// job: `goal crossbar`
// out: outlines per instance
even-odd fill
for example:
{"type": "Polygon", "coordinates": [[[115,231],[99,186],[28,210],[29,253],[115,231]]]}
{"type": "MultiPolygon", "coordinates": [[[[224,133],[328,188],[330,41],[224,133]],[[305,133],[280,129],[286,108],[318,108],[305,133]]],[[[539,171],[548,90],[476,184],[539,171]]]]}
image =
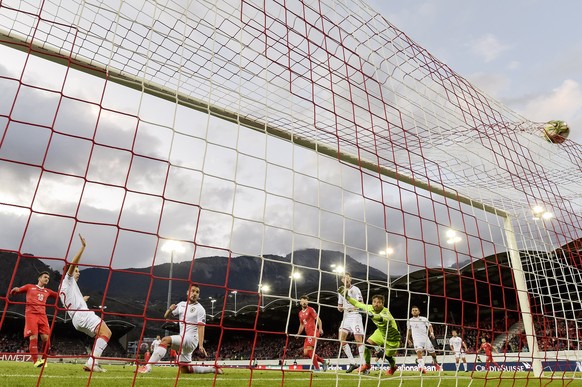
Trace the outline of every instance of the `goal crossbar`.
{"type": "Polygon", "coordinates": [[[0,43],[47,60],[70,67],[74,69],[118,84],[190,108],[242,126],[257,131],[291,142],[295,144],[353,165],[427,191],[503,218],[508,218],[508,212],[460,194],[441,185],[432,184],[383,166],[357,157],[348,153],[339,151],[328,145],[314,141],[260,121],[246,117],[236,112],[212,105],[203,101],[131,75],[124,74],[116,69],[109,68],[53,51],[36,44],[17,39],[0,32],[0,43]]]}

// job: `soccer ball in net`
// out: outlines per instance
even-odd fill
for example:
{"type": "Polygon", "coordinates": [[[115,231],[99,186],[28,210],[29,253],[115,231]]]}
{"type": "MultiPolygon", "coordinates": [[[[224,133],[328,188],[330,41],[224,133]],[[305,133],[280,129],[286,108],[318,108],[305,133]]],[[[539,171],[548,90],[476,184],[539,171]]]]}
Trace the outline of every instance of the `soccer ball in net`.
{"type": "Polygon", "coordinates": [[[569,127],[567,123],[563,121],[559,120],[553,120],[548,122],[544,126],[544,136],[549,142],[556,143],[563,143],[569,134],[569,127]]]}

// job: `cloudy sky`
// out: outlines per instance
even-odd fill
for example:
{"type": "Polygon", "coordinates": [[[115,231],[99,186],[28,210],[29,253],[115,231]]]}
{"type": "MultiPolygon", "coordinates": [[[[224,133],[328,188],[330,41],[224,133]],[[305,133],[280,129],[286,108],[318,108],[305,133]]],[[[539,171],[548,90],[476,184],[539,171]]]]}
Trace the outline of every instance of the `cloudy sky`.
{"type": "MultiPolygon", "coordinates": [[[[457,262],[505,250],[501,237],[502,219],[445,200],[388,178],[383,183],[359,170],[276,138],[264,136],[245,128],[84,74],[0,46],[0,115],[13,119],[8,127],[0,126],[4,140],[0,153],[0,208],[0,222],[11,225],[0,232],[0,248],[16,250],[57,260],[74,254],[78,246],[77,233],[84,233],[89,243],[84,263],[114,268],[141,267],[168,261],[168,253],[161,251],[164,239],[184,240],[179,260],[212,255],[241,254],[285,254],[304,247],[338,250],[385,270],[400,274],[428,266],[448,267],[457,262]],[[454,246],[447,244],[445,234],[449,227],[465,231],[461,242],[454,246]],[[395,251],[388,264],[383,254],[388,244],[395,251]],[[24,83],[36,86],[18,88],[21,76],[24,83]],[[26,62],[26,72],[19,72],[26,62]],[[55,134],[45,128],[53,126],[55,134]]],[[[575,122],[580,119],[580,85],[573,70],[551,78],[547,68],[561,62],[553,54],[540,56],[544,50],[530,40],[531,36],[513,23],[517,35],[497,34],[503,24],[489,8],[487,12],[496,23],[484,23],[478,28],[473,19],[483,21],[485,9],[461,10],[461,2],[445,2],[446,8],[437,2],[406,2],[406,9],[378,1],[375,7],[412,38],[477,85],[530,118],[543,121],[558,118],[575,122]],[[521,47],[530,47],[529,55],[549,62],[539,62],[518,53],[521,47]],[[555,105],[564,110],[548,111],[547,116],[535,116],[555,105]]],[[[575,50],[568,45],[562,55],[573,57],[575,50]]]]}
{"type": "Polygon", "coordinates": [[[582,144],[582,38],[582,24],[579,19],[582,12],[582,2],[575,0],[563,0],[551,2],[543,0],[498,0],[484,1],[450,0],[415,0],[399,1],[369,0],[370,5],[411,38],[476,86],[488,94],[531,120],[543,122],[558,119],[567,121],[571,128],[570,139],[582,144]]]}

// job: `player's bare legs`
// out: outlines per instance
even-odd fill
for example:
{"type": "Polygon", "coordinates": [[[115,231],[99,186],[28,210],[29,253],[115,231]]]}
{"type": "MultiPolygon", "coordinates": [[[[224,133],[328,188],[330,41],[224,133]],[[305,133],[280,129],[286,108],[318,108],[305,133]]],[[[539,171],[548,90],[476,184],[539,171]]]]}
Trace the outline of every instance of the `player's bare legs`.
{"type": "Polygon", "coordinates": [[[433,359],[433,364],[434,364],[437,371],[440,371],[441,369],[440,365],[437,360],[436,351],[432,351],[434,352],[430,352],[429,354],[433,359]]]}

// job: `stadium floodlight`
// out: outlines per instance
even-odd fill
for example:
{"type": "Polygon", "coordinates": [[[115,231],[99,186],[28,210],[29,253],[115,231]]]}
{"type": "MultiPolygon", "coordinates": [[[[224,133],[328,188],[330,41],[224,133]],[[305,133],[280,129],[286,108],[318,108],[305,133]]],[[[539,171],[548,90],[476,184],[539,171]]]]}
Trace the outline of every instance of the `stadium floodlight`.
{"type": "Polygon", "coordinates": [[[266,284],[260,284],[259,287],[259,291],[261,294],[261,309],[264,309],[264,295],[268,293],[271,290],[270,285],[266,284]]]}
{"type": "Polygon", "coordinates": [[[260,289],[261,293],[265,294],[269,292],[271,290],[270,285],[266,284],[262,284],[259,287],[259,291],[260,289]]]}
{"type": "Polygon", "coordinates": [[[174,240],[166,240],[161,247],[162,251],[169,253],[182,253],[186,250],[185,249],[182,243],[178,241],[174,240]]]}
{"type": "Polygon", "coordinates": [[[336,279],[336,287],[339,287],[339,282],[338,277],[339,275],[343,275],[345,272],[345,267],[339,264],[332,264],[331,266],[333,274],[334,273],[336,273],[335,277],[336,279]]]}
{"type": "Polygon", "coordinates": [[[450,244],[454,244],[459,242],[463,239],[459,236],[458,236],[455,230],[454,230],[451,229],[446,232],[447,239],[447,243],[450,244]]]}
{"type": "Polygon", "coordinates": [[[392,247],[388,246],[387,246],[385,250],[383,250],[379,251],[379,255],[386,256],[392,255],[394,253],[394,249],[392,247]]]}
{"type": "Polygon", "coordinates": [[[544,220],[548,220],[554,217],[554,214],[551,212],[546,210],[543,206],[537,205],[533,207],[532,206],[533,220],[538,220],[542,219],[544,220]]]}

